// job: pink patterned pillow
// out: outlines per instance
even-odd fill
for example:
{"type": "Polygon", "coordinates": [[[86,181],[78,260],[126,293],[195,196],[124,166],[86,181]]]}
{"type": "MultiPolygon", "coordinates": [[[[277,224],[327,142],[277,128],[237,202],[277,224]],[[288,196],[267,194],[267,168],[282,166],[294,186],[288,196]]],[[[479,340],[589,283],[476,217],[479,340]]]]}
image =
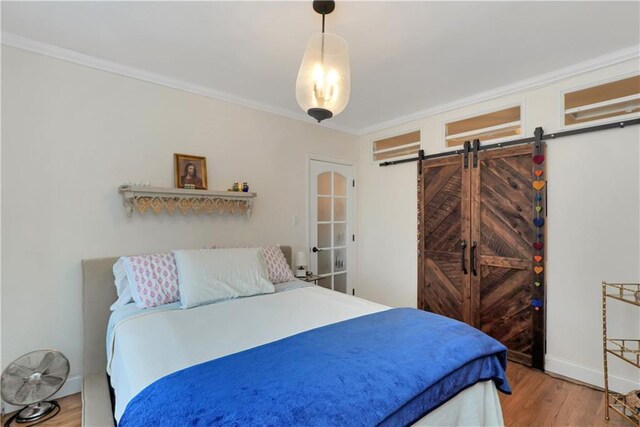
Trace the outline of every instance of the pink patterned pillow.
{"type": "Polygon", "coordinates": [[[293,273],[285,258],[284,254],[278,246],[268,246],[260,248],[265,262],[265,266],[270,280],[273,284],[281,283],[295,280],[293,273]]]}
{"type": "Polygon", "coordinates": [[[180,300],[179,291],[177,269],[173,252],[150,255],[146,255],[128,256],[124,257],[126,270],[133,298],[138,308],[149,308],[174,302],[180,300]]]}
{"type": "MultiPolygon", "coordinates": [[[[282,251],[279,246],[267,246],[265,247],[260,247],[265,263],[265,267],[270,281],[274,284],[276,284],[295,280],[295,277],[282,251]]],[[[217,246],[211,246],[206,249],[222,249],[227,247],[217,246]]]]}

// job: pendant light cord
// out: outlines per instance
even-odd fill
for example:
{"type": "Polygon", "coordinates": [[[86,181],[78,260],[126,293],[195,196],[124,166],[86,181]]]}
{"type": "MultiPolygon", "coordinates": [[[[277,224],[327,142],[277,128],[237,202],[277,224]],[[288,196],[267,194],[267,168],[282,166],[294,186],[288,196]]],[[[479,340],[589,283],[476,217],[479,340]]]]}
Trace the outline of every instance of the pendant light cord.
{"type": "Polygon", "coordinates": [[[325,13],[322,13],[322,35],[323,33],[321,44],[321,64],[324,65],[324,48],[325,42],[324,38],[325,28],[325,13]]]}

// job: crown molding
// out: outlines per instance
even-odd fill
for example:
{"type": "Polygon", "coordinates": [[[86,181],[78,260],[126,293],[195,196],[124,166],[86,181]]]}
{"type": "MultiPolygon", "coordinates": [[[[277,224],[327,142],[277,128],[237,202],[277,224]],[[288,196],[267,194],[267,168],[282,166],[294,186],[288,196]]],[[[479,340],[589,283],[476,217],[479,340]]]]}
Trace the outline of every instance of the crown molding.
{"type": "MultiPolygon", "coordinates": [[[[304,114],[272,106],[200,85],[121,64],[28,38],[10,32],[2,32],[2,44],[100,70],[171,88],[239,105],[282,116],[309,124],[315,124],[304,114]]],[[[323,127],[359,136],[365,135],[467,106],[520,92],[545,86],[564,79],[640,57],[640,44],[618,51],[514,83],[496,88],[450,102],[402,116],[371,126],[357,129],[330,122],[322,123],[323,127]]]]}
{"type": "MultiPolygon", "coordinates": [[[[210,98],[243,106],[282,116],[312,125],[316,124],[308,116],[241,97],[232,94],[207,87],[129,66],[53,45],[8,32],[2,32],[2,44],[7,46],[24,50],[92,68],[131,78],[210,98]]],[[[332,122],[323,123],[320,126],[355,135],[358,135],[358,130],[336,124],[332,122]]]]}
{"type": "Polygon", "coordinates": [[[422,119],[478,103],[487,101],[520,92],[534,89],[549,85],[555,82],[636,58],[640,57],[640,45],[636,45],[582,62],[556,70],[514,83],[489,90],[451,102],[402,116],[371,126],[359,129],[360,136],[376,132],[417,120],[422,119]]]}

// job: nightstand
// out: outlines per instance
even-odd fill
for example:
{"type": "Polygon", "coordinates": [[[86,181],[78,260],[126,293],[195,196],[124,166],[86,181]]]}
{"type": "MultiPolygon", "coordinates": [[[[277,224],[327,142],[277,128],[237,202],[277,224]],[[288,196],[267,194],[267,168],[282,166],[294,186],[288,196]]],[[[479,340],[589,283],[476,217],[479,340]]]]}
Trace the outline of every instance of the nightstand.
{"type": "Polygon", "coordinates": [[[298,277],[297,279],[307,282],[311,283],[312,282],[318,285],[318,281],[323,278],[323,276],[315,275],[311,274],[313,275],[308,275],[304,277],[298,277]]]}

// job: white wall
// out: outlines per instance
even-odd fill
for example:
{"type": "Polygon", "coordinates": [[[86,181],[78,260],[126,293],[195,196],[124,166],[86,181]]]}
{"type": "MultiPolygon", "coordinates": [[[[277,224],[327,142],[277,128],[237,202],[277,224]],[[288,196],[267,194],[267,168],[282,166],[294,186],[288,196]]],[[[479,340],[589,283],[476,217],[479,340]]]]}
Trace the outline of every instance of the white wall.
{"type": "MultiPolygon", "coordinates": [[[[548,189],[547,246],[547,361],[549,370],[571,376],[596,385],[602,385],[602,356],[601,281],[620,282],[640,282],[640,126],[625,128],[568,137],[549,144],[547,152],[548,189]]],[[[640,337],[640,308],[609,299],[608,304],[608,325],[610,337],[640,337]]],[[[640,383],[640,371],[622,363],[614,356],[609,356],[613,374],[619,377],[640,383]]],[[[614,381],[614,387],[622,381],[614,381]]]]}
{"type": "Polygon", "coordinates": [[[67,355],[71,363],[71,383],[68,392],[78,391],[81,368],[81,259],[216,244],[247,244],[280,243],[300,248],[306,247],[306,184],[307,152],[348,160],[356,160],[356,137],[318,126],[100,71],[7,47],[2,48],[2,273],[2,368],[21,354],[39,348],[57,348],[67,355]],[[148,181],[157,186],[173,187],[173,152],[207,156],[209,189],[227,189],[233,181],[246,181],[258,195],[251,219],[233,216],[151,215],[127,217],[117,187],[127,181],[148,181]],[[300,225],[292,226],[293,215],[300,217],[300,225]]]}
{"type": "MultiPolygon", "coordinates": [[[[549,143],[547,170],[548,188],[547,251],[547,370],[602,386],[601,308],[600,281],[640,281],[640,125],[621,130],[617,129],[560,139],[549,143]]],[[[525,134],[531,136],[535,127],[542,126],[547,134],[560,129],[559,91],[632,72],[638,72],[639,64],[634,60],[567,79],[545,87],[515,94],[418,120],[361,137],[359,141],[359,172],[358,221],[360,240],[358,248],[358,295],[384,304],[417,306],[416,163],[380,167],[371,161],[371,141],[419,128],[422,132],[422,147],[428,155],[444,150],[444,122],[516,103],[524,103],[525,134]]],[[[640,309],[613,302],[610,311],[610,333],[617,336],[640,337],[640,309]]],[[[613,361],[614,387],[629,388],[640,382],[640,374],[621,362],[613,361]]]]}

